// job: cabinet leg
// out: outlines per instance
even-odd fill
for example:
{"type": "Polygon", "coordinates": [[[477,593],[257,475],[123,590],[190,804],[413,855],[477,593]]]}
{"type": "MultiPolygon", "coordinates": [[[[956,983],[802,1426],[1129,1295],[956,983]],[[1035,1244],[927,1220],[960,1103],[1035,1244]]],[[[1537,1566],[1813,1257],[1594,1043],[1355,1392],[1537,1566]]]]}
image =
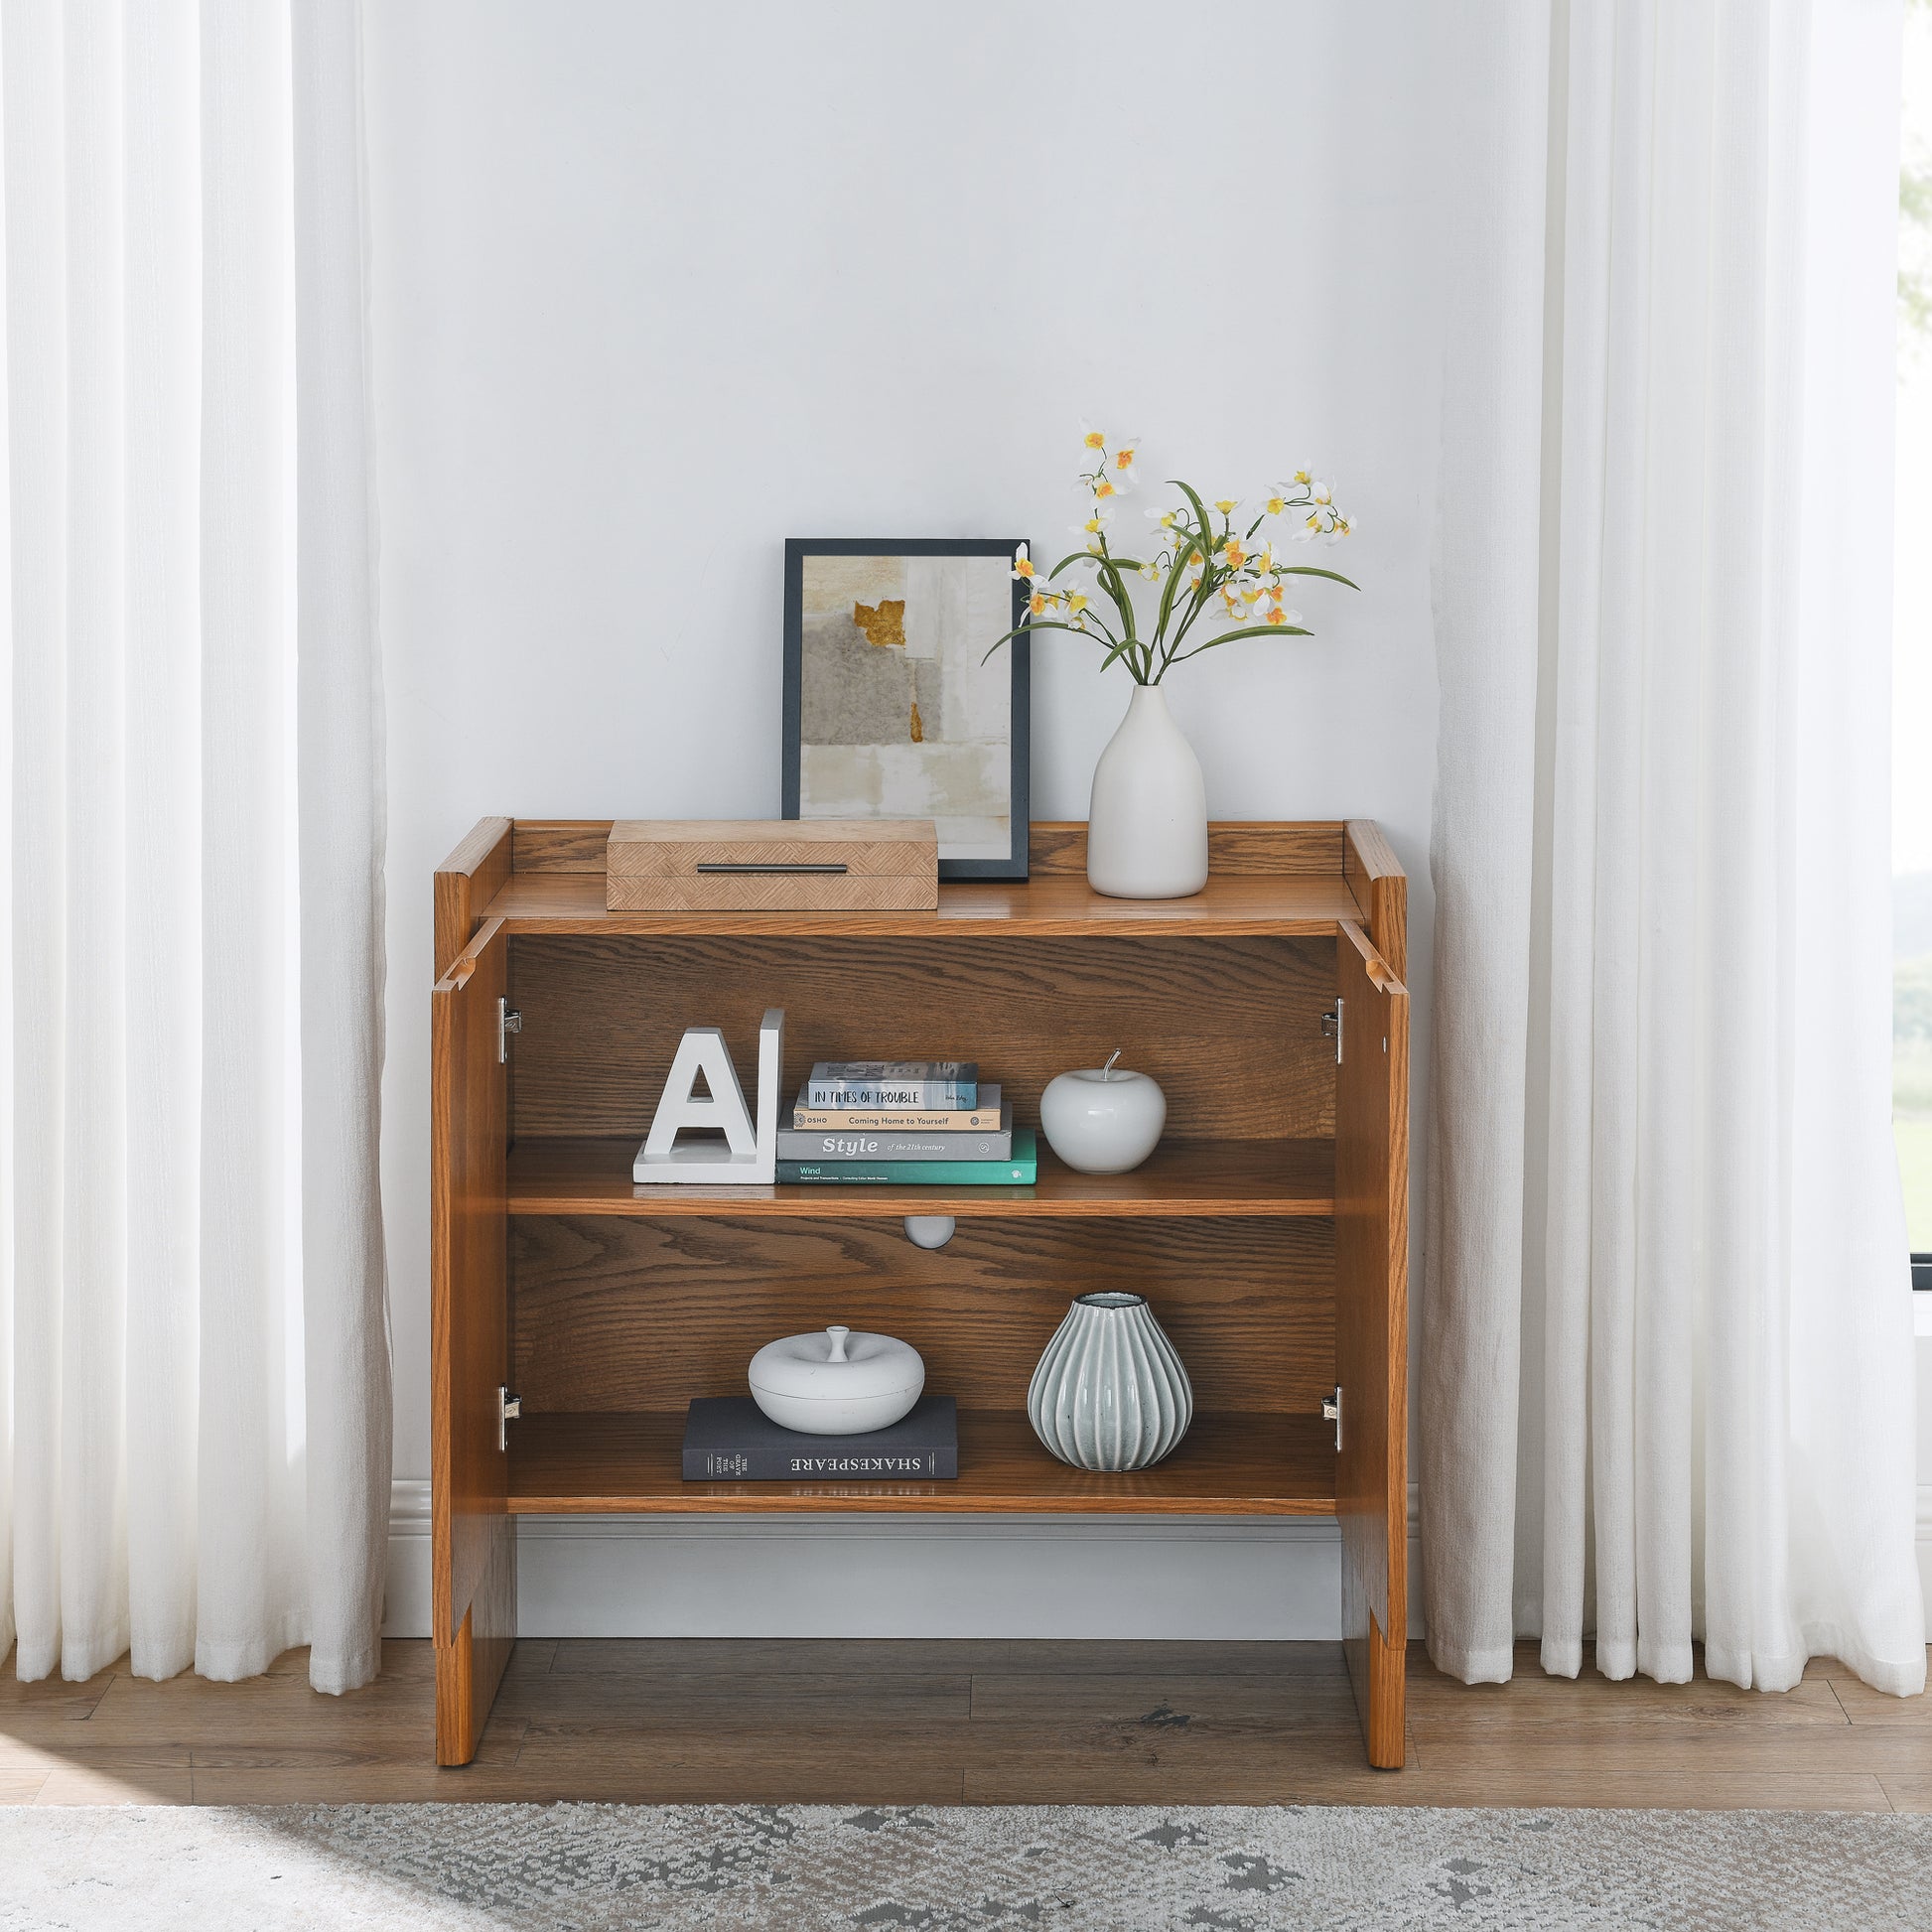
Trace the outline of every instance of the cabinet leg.
{"type": "Polygon", "coordinates": [[[436,1643],[436,1762],[443,1767],[470,1763],[477,1753],[487,1718],[515,1642],[516,1570],[514,1526],[505,1520],[478,1591],[453,1639],[436,1643]]]}
{"type": "Polygon", "coordinates": [[[1405,1761],[1405,1706],[1406,1634],[1392,1642],[1385,1639],[1372,1612],[1366,1634],[1343,1644],[1370,1766],[1385,1769],[1401,1769],[1405,1761]]]}

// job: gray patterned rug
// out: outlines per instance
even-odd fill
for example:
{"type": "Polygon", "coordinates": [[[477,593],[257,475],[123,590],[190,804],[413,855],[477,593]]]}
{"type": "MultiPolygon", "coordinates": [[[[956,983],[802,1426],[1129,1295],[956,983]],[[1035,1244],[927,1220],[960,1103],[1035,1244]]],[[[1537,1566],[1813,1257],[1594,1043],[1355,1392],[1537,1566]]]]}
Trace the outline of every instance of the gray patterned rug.
{"type": "Polygon", "coordinates": [[[786,1932],[1065,1928],[1063,1932],[1262,1932],[1262,1928],[1860,1928],[1932,1926],[1932,1817],[1851,1814],[1260,1808],[787,1808],[564,1804],[223,1809],[20,1809],[0,1812],[0,1926],[128,1932],[183,1926],[213,1932],[259,1927],[477,1928],[786,1928],[786,1932]]]}

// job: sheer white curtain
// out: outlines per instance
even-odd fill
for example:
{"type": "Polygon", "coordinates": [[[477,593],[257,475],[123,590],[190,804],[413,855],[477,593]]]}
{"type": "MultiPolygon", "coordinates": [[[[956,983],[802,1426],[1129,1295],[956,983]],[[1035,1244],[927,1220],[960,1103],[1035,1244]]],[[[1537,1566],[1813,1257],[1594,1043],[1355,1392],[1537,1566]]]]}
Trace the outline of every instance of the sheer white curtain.
{"type": "Polygon", "coordinates": [[[1421,1401],[1425,1592],[1431,1654],[1458,1677],[1506,1678],[1516,1636],[1540,1636],[1545,1668],[1576,1674],[1588,1636],[1606,1675],[1685,1679],[1699,1638],[1714,1676],[1779,1690],[1824,1652],[1892,1693],[1923,1687],[1925,1626],[1914,1558],[1912,1342],[1905,1236],[1889,1129],[1888,606],[1899,11],[1891,0],[1482,0],[1463,14],[1464,203],[1452,255],[1437,596],[1444,734],[1433,864],[1438,890],[1437,1050],[1421,1401]]]}
{"type": "Polygon", "coordinates": [[[374,1675],[386,1540],[390,1401],[375,1147],[381,1037],[379,722],[366,455],[358,22],[354,0],[4,0],[0,7],[4,275],[10,925],[3,1047],[11,1054],[0,1178],[0,1651],[17,1634],[19,1676],[86,1677],[128,1651],[137,1674],[241,1677],[307,1641],[316,1688],[340,1692],[374,1675]]]}

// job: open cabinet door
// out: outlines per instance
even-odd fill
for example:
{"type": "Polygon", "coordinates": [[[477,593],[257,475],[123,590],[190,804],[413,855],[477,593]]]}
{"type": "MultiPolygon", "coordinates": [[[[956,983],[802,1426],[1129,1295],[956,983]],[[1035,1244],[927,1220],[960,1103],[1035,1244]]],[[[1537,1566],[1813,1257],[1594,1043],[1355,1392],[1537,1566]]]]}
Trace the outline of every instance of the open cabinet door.
{"type": "Polygon", "coordinates": [[[1341,1407],[1336,1502],[1342,1538],[1343,1630],[1348,1664],[1372,1765],[1398,1769],[1404,1761],[1404,1680],[1407,1615],[1407,1394],[1408,995],[1396,976],[1358,927],[1343,921],[1337,936],[1338,1056],[1335,1158],[1336,1338],[1341,1407]]]}
{"type": "Polygon", "coordinates": [[[507,985],[507,942],[499,918],[483,924],[432,991],[432,1327],[433,1593],[437,1674],[436,1750],[439,1765],[472,1760],[515,1635],[515,1538],[507,1507],[508,1471],[499,1399],[509,1377],[506,1239],[507,1077],[501,1025],[507,985]]]}

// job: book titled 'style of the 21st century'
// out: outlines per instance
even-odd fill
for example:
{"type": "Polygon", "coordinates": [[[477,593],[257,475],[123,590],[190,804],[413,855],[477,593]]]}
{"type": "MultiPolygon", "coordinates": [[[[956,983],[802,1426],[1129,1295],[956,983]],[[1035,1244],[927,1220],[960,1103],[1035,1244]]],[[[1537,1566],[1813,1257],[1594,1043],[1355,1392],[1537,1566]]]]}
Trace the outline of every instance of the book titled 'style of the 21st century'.
{"type": "Polygon", "coordinates": [[[779,1183],[946,1186],[1035,1185],[1037,1180],[1036,1134],[1031,1126],[1013,1129],[1011,1158],[1004,1160],[887,1160],[875,1158],[802,1161],[777,1160],[774,1176],[779,1183]]]}
{"type": "Polygon", "coordinates": [[[811,1070],[805,1093],[809,1107],[844,1110],[867,1109],[903,1109],[937,1111],[974,1108],[978,1099],[977,1063],[948,1061],[854,1061],[815,1063],[811,1070]]]}
{"type": "Polygon", "coordinates": [[[899,1421],[885,1429],[843,1437],[810,1435],[782,1428],[763,1415],[750,1397],[696,1398],[690,1402],[681,1456],[684,1480],[924,1480],[957,1478],[957,1417],[954,1397],[925,1395],[899,1421]]]}

